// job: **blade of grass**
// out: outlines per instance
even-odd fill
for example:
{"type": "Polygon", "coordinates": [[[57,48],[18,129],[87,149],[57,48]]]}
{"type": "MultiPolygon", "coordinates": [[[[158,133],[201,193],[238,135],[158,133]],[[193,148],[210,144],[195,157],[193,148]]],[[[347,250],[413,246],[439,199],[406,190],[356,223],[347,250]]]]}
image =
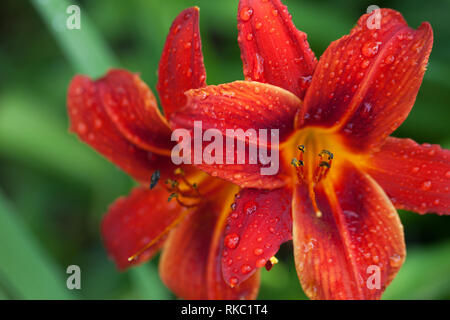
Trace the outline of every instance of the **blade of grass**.
{"type": "Polygon", "coordinates": [[[17,215],[10,207],[2,193],[0,193],[0,259],[0,272],[18,294],[18,298],[29,299],[71,299],[72,296],[66,287],[66,281],[63,276],[64,271],[58,269],[48,256],[44,252],[37,242],[22,223],[17,215]]]}
{"type": "Polygon", "coordinates": [[[70,14],[66,13],[67,8],[73,4],[68,1],[64,0],[30,0],[40,14],[62,49],[65,55],[71,63],[73,67],[77,72],[89,75],[93,77],[97,77],[103,74],[110,68],[118,65],[115,58],[108,49],[102,37],[96,31],[83,9],[81,9],[81,28],[69,30],[66,26],[66,21],[70,14]]]}
{"type": "Polygon", "coordinates": [[[171,297],[169,292],[166,288],[162,283],[158,275],[158,271],[156,266],[151,262],[134,268],[129,271],[132,280],[133,286],[139,295],[139,299],[159,300],[168,299],[171,297]]]}

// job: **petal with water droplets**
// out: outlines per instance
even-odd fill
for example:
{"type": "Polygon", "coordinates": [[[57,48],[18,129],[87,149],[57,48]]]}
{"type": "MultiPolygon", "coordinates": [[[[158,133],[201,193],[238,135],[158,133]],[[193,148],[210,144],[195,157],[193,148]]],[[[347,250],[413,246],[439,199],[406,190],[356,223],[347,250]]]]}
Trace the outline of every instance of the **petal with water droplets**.
{"type": "Polygon", "coordinates": [[[171,131],[166,119],[161,114],[157,105],[156,99],[151,91],[143,81],[137,75],[125,70],[111,70],[102,79],[95,81],[99,89],[99,94],[105,108],[110,117],[120,132],[135,145],[147,150],[161,154],[170,155],[170,150],[173,144],[170,139],[171,131]]]}
{"type": "Polygon", "coordinates": [[[184,106],[186,99],[184,92],[188,90],[205,86],[206,74],[201,47],[201,41],[199,29],[199,10],[196,6],[185,10],[179,14],[174,21],[168,34],[159,65],[157,88],[162,106],[167,119],[171,113],[184,106]]]}
{"type": "Polygon", "coordinates": [[[251,80],[269,83],[283,88],[290,91],[303,99],[317,61],[308,44],[306,34],[296,29],[287,8],[278,0],[263,1],[259,0],[240,0],[238,11],[238,25],[239,35],[238,39],[244,68],[244,73],[247,80],[251,80]]]}
{"type": "Polygon", "coordinates": [[[410,28],[398,12],[388,9],[381,9],[381,29],[371,28],[368,20],[372,14],[363,15],[351,33],[332,43],[322,56],[314,74],[310,87],[305,97],[304,107],[299,114],[296,122],[298,126],[317,125],[324,127],[334,127],[347,141],[348,146],[356,150],[366,150],[381,145],[387,136],[391,133],[405,120],[413,105],[424,75],[433,40],[432,29],[428,23],[424,23],[416,30],[410,28]]]}
{"type": "Polygon", "coordinates": [[[316,202],[322,217],[318,217],[313,207],[307,185],[298,185],[294,191],[293,210],[293,233],[294,253],[297,272],[304,291],[311,299],[379,299],[386,287],[396,275],[405,258],[405,246],[402,226],[397,213],[390,201],[381,188],[367,175],[349,165],[344,166],[339,174],[330,176],[320,182],[314,189],[316,202]]]}
{"type": "MultiPolygon", "coordinates": [[[[275,153],[279,154],[278,145],[287,139],[293,132],[293,120],[296,112],[301,106],[300,99],[288,91],[272,85],[255,82],[243,81],[238,81],[231,83],[187,91],[188,101],[186,107],[174,113],[170,120],[173,129],[181,128],[190,130],[193,141],[195,147],[195,131],[200,129],[202,134],[210,130],[217,130],[222,143],[216,155],[219,161],[209,165],[205,160],[202,164],[196,163],[197,167],[213,175],[235,183],[243,187],[249,187],[273,189],[284,185],[283,167],[275,157],[275,153]],[[238,145],[243,144],[244,140],[247,145],[241,154],[246,157],[246,161],[238,162],[238,145]],[[261,146],[267,151],[267,157],[261,157],[261,146]],[[268,168],[268,173],[261,174],[261,168],[268,168]],[[254,149],[253,155],[249,150],[249,145],[254,149]],[[231,141],[235,141],[233,148],[231,146],[231,141]],[[272,161],[269,159],[272,154],[272,161]]],[[[204,145],[200,153],[204,153],[205,149],[209,142],[203,141],[204,145]]]]}
{"type": "Polygon", "coordinates": [[[152,190],[143,187],[139,187],[134,189],[127,197],[122,197],[116,200],[110,207],[107,213],[104,217],[101,225],[102,237],[109,256],[114,260],[119,269],[123,270],[133,265],[139,264],[148,260],[157,252],[163,243],[167,234],[180,218],[185,209],[179,206],[175,201],[169,202],[165,200],[170,195],[167,191],[160,187],[156,187],[152,190]],[[129,258],[137,254],[139,253],[131,262],[129,258]]]}
{"type": "Polygon", "coordinates": [[[386,143],[382,147],[380,151],[372,155],[369,161],[365,162],[367,165],[366,171],[376,180],[385,191],[397,208],[409,210],[421,213],[434,212],[440,214],[450,214],[450,150],[443,149],[439,146],[426,144],[420,145],[409,139],[388,138],[386,143]]]}
{"type": "Polygon", "coordinates": [[[232,286],[240,283],[252,275],[255,271],[264,266],[271,257],[275,255],[281,244],[291,239],[292,235],[291,200],[292,196],[291,189],[281,188],[274,190],[243,189],[237,196],[236,201],[232,205],[232,210],[227,219],[223,248],[222,263],[222,270],[225,281],[232,286]]]}
{"type": "Polygon", "coordinates": [[[224,186],[215,198],[210,197],[204,204],[192,211],[170,235],[165,244],[159,267],[162,280],[177,296],[186,299],[255,299],[259,288],[259,273],[255,274],[241,285],[231,288],[223,280],[220,266],[221,248],[226,217],[229,211],[229,207],[237,190],[235,186],[224,186]]]}
{"type": "Polygon", "coordinates": [[[149,182],[153,172],[159,169],[163,178],[173,171],[174,167],[168,163],[167,157],[159,155],[149,151],[143,150],[136,146],[122,135],[106,112],[104,105],[104,101],[100,98],[98,82],[92,80],[85,76],[78,75],[73,78],[68,89],[67,103],[70,122],[70,131],[76,133],[80,139],[89,145],[138,181],[145,182],[149,182]]]}

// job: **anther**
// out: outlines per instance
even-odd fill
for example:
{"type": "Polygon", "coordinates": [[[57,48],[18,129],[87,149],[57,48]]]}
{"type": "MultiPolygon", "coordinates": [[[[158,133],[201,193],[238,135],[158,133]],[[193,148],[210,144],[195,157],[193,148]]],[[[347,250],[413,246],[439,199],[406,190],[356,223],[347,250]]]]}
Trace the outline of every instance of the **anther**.
{"type": "Polygon", "coordinates": [[[333,153],[327,150],[323,150],[318,154],[319,158],[319,162],[314,174],[315,180],[316,183],[320,181],[324,178],[325,178],[328,173],[332,163],[333,157],[333,153]]]}
{"type": "Polygon", "coordinates": [[[274,256],[273,256],[266,262],[265,267],[267,271],[270,271],[272,269],[273,265],[277,264],[279,262],[277,258],[274,256]]]}
{"type": "Polygon", "coordinates": [[[178,176],[182,183],[184,183],[183,187],[178,180],[171,179],[167,179],[165,182],[167,191],[171,192],[168,198],[169,203],[172,199],[176,199],[177,203],[184,207],[189,208],[196,207],[201,201],[201,195],[199,191],[196,183],[192,184],[186,179],[184,172],[181,168],[177,168],[173,173],[178,176]]]}
{"type": "Polygon", "coordinates": [[[291,166],[292,165],[297,168],[298,167],[302,166],[304,165],[303,161],[301,161],[295,158],[293,158],[291,162],[291,166]]]}

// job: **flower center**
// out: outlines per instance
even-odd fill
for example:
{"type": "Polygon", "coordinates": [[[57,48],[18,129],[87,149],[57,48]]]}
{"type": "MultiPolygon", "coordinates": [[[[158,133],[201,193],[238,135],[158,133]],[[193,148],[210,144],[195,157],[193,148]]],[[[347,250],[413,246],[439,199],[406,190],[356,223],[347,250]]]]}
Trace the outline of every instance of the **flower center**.
{"type": "Polygon", "coordinates": [[[166,189],[170,192],[170,197],[169,195],[168,202],[175,198],[179,205],[184,207],[189,208],[197,207],[201,202],[202,196],[198,189],[198,185],[195,183],[191,183],[186,177],[184,172],[181,168],[177,168],[174,172],[176,179],[169,179],[165,181],[165,185],[166,189]]]}
{"type": "Polygon", "coordinates": [[[314,188],[319,184],[324,182],[333,171],[339,171],[339,165],[345,159],[351,157],[350,153],[344,146],[339,136],[330,130],[319,128],[306,128],[298,131],[290,140],[288,145],[284,146],[290,156],[292,166],[294,166],[297,183],[303,184],[308,188],[308,192],[317,217],[321,217],[322,213],[318,207],[316,200],[314,188]]]}

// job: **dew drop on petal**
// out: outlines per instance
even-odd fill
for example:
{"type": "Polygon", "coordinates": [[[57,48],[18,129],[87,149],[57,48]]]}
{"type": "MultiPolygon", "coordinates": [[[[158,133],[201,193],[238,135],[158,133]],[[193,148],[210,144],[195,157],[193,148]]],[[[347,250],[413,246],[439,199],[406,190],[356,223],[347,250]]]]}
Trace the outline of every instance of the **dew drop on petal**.
{"type": "Polygon", "coordinates": [[[380,42],[369,41],[363,44],[361,51],[364,56],[369,58],[374,56],[378,53],[380,42]]]}
{"type": "Polygon", "coordinates": [[[401,265],[402,261],[402,259],[400,255],[399,254],[395,254],[390,257],[390,263],[391,267],[399,267],[401,265]]]}
{"type": "Polygon", "coordinates": [[[231,287],[235,287],[238,283],[239,282],[238,278],[234,277],[231,277],[229,280],[229,282],[231,287]]]}
{"type": "Polygon", "coordinates": [[[257,209],[257,203],[254,201],[248,201],[244,206],[243,211],[247,214],[253,214],[257,209]]]}
{"type": "Polygon", "coordinates": [[[244,275],[245,274],[249,273],[252,269],[252,267],[250,265],[246,264],[244,264],[243,266],[242,264],[241,271],[244,275]]]}
{"type": "Polygon", "coordinates": [[[431,181],[426,181],[422,183],[421,188],[424,191],[426,191],[430,189],[431,187],[431,183],[432,185],[431,181]]]}
{"type": "Polygon", "coordinates": [[[232,249],[236,248],[238,244],[240,239],[238,235],[234,233],[231,233],[226,236],[224,240],[225,246],[230,249],[232,249]]]}
{"type": "Polygon", "coordinates": [[[263,249],[261,248],[255,248],[254,250],[254,254],[257,256],[259,256],[263,254],[263,249]]]}
{"type": "Polygon", "coordinates": [[[384,61],[386,65],[387,64],[390,64],[394,62],[395,61],[395,57],[392,55],[390,55],[386,57],[384,61]]]}
{"type": "Polygon", "coordinates": [[[253,13],[253,9],[252,9],[248,7],[244,7],[240,12],[240,16],[241,20],[246,21],[248,21],[251,17],[253,13]]]}
{"type": "Polygon", "coordinates": [[[81,122],[77,125],[77,129],[80,134],[85,134],[87,130],[87,126],[82,122],[81,122]]]}
{"type": "Polygon", "coordinates": [[[259,268],[264,267],[266,263],[266,259],[262,258],[263,259],[258,259],[256,262],[256,267],[259,268]]]}

